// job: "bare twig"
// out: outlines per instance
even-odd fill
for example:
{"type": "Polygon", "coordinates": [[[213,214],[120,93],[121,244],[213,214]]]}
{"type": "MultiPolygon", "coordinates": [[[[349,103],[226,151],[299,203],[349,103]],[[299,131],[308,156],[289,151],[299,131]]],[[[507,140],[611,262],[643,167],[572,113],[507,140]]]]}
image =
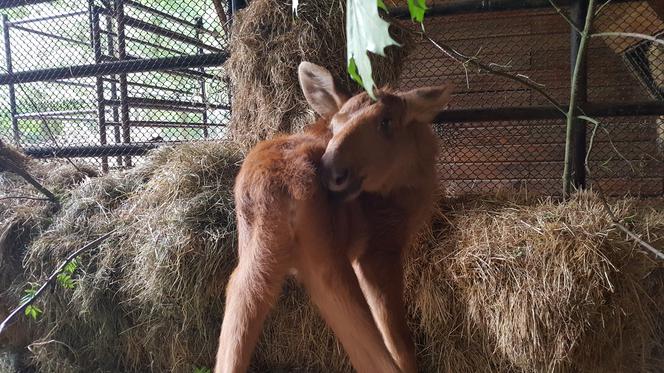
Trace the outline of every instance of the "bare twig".
{"type": "Polygon", "coordinates": [[[561,17],[565,19],[570,26],[578,33],[581,34],[582,32],[573,20],[553,1],[555,0],[549,0],[549,1],[551,5],[561,17]]]}
{"type": "Polygon", "coordinates": [[[566,108],[561,104],[543,88],[543,85],[533,81],[525,75],[506,72],[495,68],[490,64],[486,64],[482,62],[476,57],[468,56],[456,50],[450,46],[436,41],[430,37],[424,29],[424,24],[421,32],[415,32],[401,26],[397,26],[407,31],[423,37],[448,56],[453,59],[463,64],[465,69],[466,64],[472,65],[491,74],[504,77],[522,84],[532,89],[541,95],[563,114],[567,114],[566,108]]]}
{"type": "Polygon", "coordinates": [[[48,201],[51,199],[47,198],[43,198],[27,196],[7,196],[5,197],[0,197],[0,200],[19,199],[37,200],[41,200],[48,201]]]}
{"type": "MultiPolygon", "coordinates": [[[[641,246],[652,253],[660,259],[664,259],[664,254],[642,239],[623,225],[613,212],[606,198],[601,184],[598,181],[593,187],[597,189],[598,193],[597,193],[603,205],[606,212],[613,224],[615,226],[635,241],[641,246]]],[[[594,125],[589,142],[589,144],[584,163],[587,175],[592,179],[593,179],[592,173],[589,164],[590,155],[592,150],[597,129],[600,124],[598,121],[591,118],[583,117],[579,118],[592,122],[594,125]]]]}
{"type": "Polygon", "coordinates": [[[638,33],[618,32],[603,32],[599,33],[594,33],[589,36],[592,37],[624,37],[633,38],[651,41],[657,44],[664,46],[664,40],[654,37],[650,35],[638,33]]]}
{"type": "Polygon", "coordinates": [[[571,190],[572,140],[573,126],[577,111],[576,105],[579,74],[582,65],[585,61],[586,51],[588,40],[593,19],[594,0],[588,0],[588,5],[584,28],[580,35],[580,41],[574,69],[572,74],[569,105],[567,114],[566,135],[564,161],[564,169],[562,177],[563,181],[563,197],[567,198],[571,190]]]}
{"type": "Polygon", "coordinates": [[[607,0],[606,2],[599,6],[595,13],[595,17],[599,16],[606,6],[611,3],[611,0],[607,0]]]}
{"type": "Polygon", "coordinates": [[[21,177],[30,184],[43,194],[52,202],[57,206],[59,206],[59,201],[57,197],[49,190],[40,183],[34,178],[25,170],[21,167],[17,165],[9,159],[0,156],[0,169],[6,170],[15,174],[21,177]]]}
{"type": "Polygon", "coordinates": [[[68,255],[65,259],[55,270],[33,295],[10,313],[0,325],[0,335],[4,331],[6,327],[12,319],[22,312],[38,298],[45,290],[49,285],[53,283],[59,274],[63,272],[64,268],[79,255],[86,251],[96,248],[115,231],[111,231],[101,236],[68,255]]]}

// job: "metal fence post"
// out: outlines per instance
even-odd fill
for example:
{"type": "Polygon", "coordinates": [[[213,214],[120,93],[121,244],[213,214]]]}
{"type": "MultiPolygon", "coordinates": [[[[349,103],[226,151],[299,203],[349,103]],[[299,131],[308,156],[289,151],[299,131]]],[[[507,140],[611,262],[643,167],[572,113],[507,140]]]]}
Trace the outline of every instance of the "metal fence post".
{"type": "MultiPolygon", "coordinates": [[[[574,119],[573,124],[573,166],[572,170],[573,174],[573,184],[578,189],[585,189],[587,185],[586,180],[585,158],[587,153],[586,144],[586,135],[587,129],[586,120],[574,119]]],[[[580,66],[580,71],[577,72],[578,79],[577,88],[577,107],[584,108],[587,102],[587,58],[580,66]]],[[[586,14],[588,10],[588,4],[587,0],[576,0],[571,4],[570,11],[571,19],[580,30],[584,30],[586,14]]],[[[573,70],[576,64],[576,60],[581,38],[581,35],[572,27],[570,27],[571,42],[570,57],[571,70],[573,70]]]]}
{"type": "MultiPolygon", "coordinates": [[[[106,16],[106,24],[107,46],[108,54],[111,59],[116,58],[115,50],[115,46],[113,34],[113,24],[112,9],[107,9],[106,16]]],[[[118,90],[116,80],[118,79],[117,75],[111,75],[111,100],[116,101],[118,100],[118,90]]],[[[114,124],[113,128],[114,140],[115,144],[120,144],[121,140],[120,127],[114,124]]],[[[120,119],[119,110],[118,106],[112,106],[112,117],[113,123],[119,123],[120,119]]],[[[122,157],[118,156],[116,159],[116,165],[121,168],[122,165],[122,157]]]]}
{"type": "MultiPolygon", "coordinates": [[[[8,85],[9,95],[10,115],[11,125],[13,133],[13,139],[16,146],[20,146],[20,142],[21,136],[17,118],[17,111],[15,91],[15,85],[12,83],[8,85]]],[[[10,25],[7,15],[3,14],[2,17],[2,22],[4,41],[4,45],[6,68],[6,73],[10,76],[13,72],[13,70],[10,41],[10,25]]]]}
{"type": "MultiPolygon", "coordinates": [[[[206,80],[203,76],[199,80],[200,90],[202,102],[206,106],[202,114],[203,133],[205,138],[209,138],[209,133],[207,125],[208,123],[208,118],[207,107],[208,103],[206,91],[206,80]]],[[[196,38],[200,40],[201,29],[203,28],[203,17],[198,17],[195,25],[199,28],[196,31],[196,38]]],[[[197,51],[199,55],[205,53],[202,47],[198,47],[197,51]]],[[[205,74],[205,68],[200,66],[199,71],[205,74]]]]}
{"type": "MultiPolygon", "coordinates": [[[[97,109],[99,133],[99,140],[102,147],[107,144],[105,109],[104,86],[103,77],[99,76],[96,79],[96,93],[97,109]]],[[[102,63],[102,54],[100,28],[99,9],[94,5],[93,0],[89,0],[91,5],[90,9],[92,13],[91,19],[92,25],[92,38],[95,63],[100,64],[102,63]]],[[[108,157],[104,156],[102,158],[102,172],[108,172],[108,157]]]]}
{"type": "MultiPolygon", "coordinates": [[[[128,95],[127,73],[124,73],[119,74],[120,102],[120,121],[122,128],[122,141],[125,145],[131,143],[128,95]]],[[[115,5],[118,45],[118,60],[122,61],[126,59],[125,19],[123,0],[115,0],[115,5]]],[[[125,156],[124,159],[126,167],[131,167],[132,163],[130,156],[125,156]]]]}

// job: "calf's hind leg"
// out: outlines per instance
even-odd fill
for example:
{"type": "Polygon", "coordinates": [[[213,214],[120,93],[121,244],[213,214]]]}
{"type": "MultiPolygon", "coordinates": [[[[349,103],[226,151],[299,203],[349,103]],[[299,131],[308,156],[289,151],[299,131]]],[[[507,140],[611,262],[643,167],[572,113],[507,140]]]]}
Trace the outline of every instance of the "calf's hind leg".
{"type": "Polygon", "coordinates": [[[400,368],[405,373],[417,373],[415,354],[415,348],[408,328],[406,311],[403,299],[403,273],[401,255],[401,250],[368,250],[353,260],[353,266],[363,292],[369,305],[375,321],[383,337],[385,344],[400,368]]]}
{"type": "MultiPolygon", "coordinates": [[[[281,261],[273,256],[267,256],[268,250],[257,240],[252,240],[249,247],[241,247],[239,264],[232,274],[227,287],[225,311],[219,341],[219,347],[216,358],[215,373],[241,373],[246,372],[250,364],[251,356],[260,335],[265,318],[277,299],[287,270],[287,262],[281,261]]],[[[263,244],[271,244],[268,240],[263,244]]],[[[274,250],[275,246],[269,248],[274,250]]]]}
{"type": "Polygon", "coordinates": [[[342,344],[354,367],[359,373],[376,372],[387,373],[400,371],[390,355],[373,320],[349,261],[337,252],[329,252],[330,255],[318,256],[315,261],[303,266],[301,272],[301,279],[304,283],[310,295],[311,299],[316,305],[325,320],[342,344]]]}

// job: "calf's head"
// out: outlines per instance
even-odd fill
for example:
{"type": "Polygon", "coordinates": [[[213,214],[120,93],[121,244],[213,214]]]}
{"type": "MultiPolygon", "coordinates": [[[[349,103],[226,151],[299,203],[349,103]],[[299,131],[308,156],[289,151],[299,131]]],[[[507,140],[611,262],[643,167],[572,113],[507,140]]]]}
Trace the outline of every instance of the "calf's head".
{"type": "Polygon", "coordinates": [[[322,176],[324,184],[333,192],[341,194],[347,199],[352,199],[363,191],[385,194],[398,187],[414,182],[408,178],[417,177],[423,162],[432,169],[435,152],[435,139],[429,124],[448,103],[452,92],[452,84],[414,89],[406,92],[395,92],[388,90],[377,90],[375,101],[364,92],[350,98],[347,94],[338,89],[329,71],[319,66],[303,61],[299,67],[299,80],[306,100],[319,115],[330,118],[330,128],[333,135],[322,158],[322,176]]]}

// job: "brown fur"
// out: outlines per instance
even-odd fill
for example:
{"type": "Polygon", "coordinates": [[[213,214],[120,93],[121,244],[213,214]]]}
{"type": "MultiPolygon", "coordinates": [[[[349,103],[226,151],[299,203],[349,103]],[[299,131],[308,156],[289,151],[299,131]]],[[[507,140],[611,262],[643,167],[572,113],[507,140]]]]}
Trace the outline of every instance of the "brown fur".
{"type": "Polygon", "coordinates": [[[406,323],[405,309],[402,298],[403,283],[402,266],[403,250],[429,213],[435,189],[434,162],[437,147],[432,129],[410,113],[423,108],[409,106],[414,96],[381,92],[381,97],[376,103],[363,94],[347,100],[323,74],[324,70],[305,70],[309,75],[303,78],[301,65],[301,80],[305,94],[319,113],[335,114],[317,122],[306,133],[280,137],[260,143],[249,153],[236,179],[235,193],[239,236],[239,262],[230,279],[215,372],[243,372],[247,369],[265,317],[276,300],[286,274],[295,272],[326,321],[340,340],[355,369],[361,372],[416,372],[414,349],[406,323]],[[360,185],[361,193],[356,199],[345,193],[332,193],[324,187],[330,183],[326,175],[341,166],[352,169],[354,185],[360,185]],[[388,114],[394,126],[386,137],[377,124],[388,114]],[[320,78],[312,83],[307,79],[320,78]]]}

